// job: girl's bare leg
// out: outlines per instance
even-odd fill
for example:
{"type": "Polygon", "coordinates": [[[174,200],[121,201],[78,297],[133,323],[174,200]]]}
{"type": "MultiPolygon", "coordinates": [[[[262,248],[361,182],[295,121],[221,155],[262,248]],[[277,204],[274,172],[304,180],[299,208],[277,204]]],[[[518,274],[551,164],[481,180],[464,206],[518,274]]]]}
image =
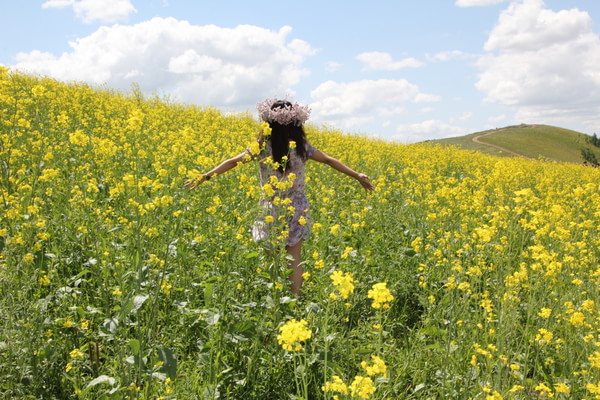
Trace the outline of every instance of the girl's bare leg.
{"type": "Polygon", "coordinates": [[[301,265],[301,251],[303,239],[298,242],[298,243],[292,246],[286,246],[286,250],[292,258],[289,262],[288,266],[292,271],[290,276],[291,286],[291,290],[294,295],[298,297],[300,296],[300,291],[303,281],[303,269],[301,265]]]}

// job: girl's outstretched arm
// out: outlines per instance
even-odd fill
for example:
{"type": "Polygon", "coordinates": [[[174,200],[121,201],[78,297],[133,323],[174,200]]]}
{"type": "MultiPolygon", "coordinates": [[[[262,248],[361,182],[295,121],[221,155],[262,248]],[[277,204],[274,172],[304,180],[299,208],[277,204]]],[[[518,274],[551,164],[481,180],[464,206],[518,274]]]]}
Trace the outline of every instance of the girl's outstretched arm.
{"type": "Polygon", "coordinates": [[[367,190],[374,190],[373,186],[370,182],[368,176],[362,173],[357,172],[353,170],[347,166],[342,162],[318,150],[316,150],[310,158],[315,161],[317,161],[326,164],[339,171],[345,174],[358,180],[361,185],[367,190]]]}
{"type": "Polygon", "coordinates": [[[228,159],[219,164],[219,165],[208,172],[204,174],[198,178],[194,178],[187,180],[184,184],[185,189],[194,189],[200,185],[204,181],[208,180],[215,175],[219,175],[224,173],[234,168],[239,164],[243,163],[249,159],[245,156],[249,153],[245,151],[236,156],[228,159]]]}

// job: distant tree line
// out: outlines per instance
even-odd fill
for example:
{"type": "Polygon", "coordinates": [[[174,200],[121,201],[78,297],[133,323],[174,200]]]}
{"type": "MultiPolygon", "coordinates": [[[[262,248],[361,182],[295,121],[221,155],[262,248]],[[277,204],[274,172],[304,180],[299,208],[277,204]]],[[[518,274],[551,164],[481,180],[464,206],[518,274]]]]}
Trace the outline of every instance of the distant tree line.
{"type": "MultiPolygon", "coordinates": [[[[596,167],[600,167],[600,164],[593,150],[589,148],[583,148],[581,151],[582,158],[584,159],[584,164],[589,165],[596,167]]],[[[587,139],[588,142],[595,147],[600,147],[600,138],[594,132],[593,136],[589,136],[587,139]]]]}
{"type": "Polygon", "coordinates": [[[595,166],[596,167],[600,166],[600,164],[599,164],[596,156],[595,153],[588,148],[585,148],[581,150],[581,154],[584,160],[584,164],[589,165],[595,166]]]}
{"type": "Polygon", "coordinates": [[[600,147],[600,138],[594,132],[593,136],[589,136],[588,138],[588,142],[594,146],[596,147],[600,147]]]}

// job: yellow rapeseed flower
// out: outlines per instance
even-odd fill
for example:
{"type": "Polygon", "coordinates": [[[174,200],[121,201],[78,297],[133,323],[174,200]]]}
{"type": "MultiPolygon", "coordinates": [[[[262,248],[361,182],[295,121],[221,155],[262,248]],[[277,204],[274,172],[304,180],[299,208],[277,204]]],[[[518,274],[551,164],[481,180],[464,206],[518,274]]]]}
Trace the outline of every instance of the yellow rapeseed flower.
{"type": "Polygon", "coordinates": [[[268,184],[263,185],[262,189],[267,196],[270,197],[274,196],[275,192],[274,188],[273,187],[270,183],[266,183],[268,184]]]}
{"type": "Polygon", "coordinates": [[[338,235],[340,230],[340,225],[338,224],[336,224],[331,227],[330,231],[332,235],[336,236],[338,235]]]}
{"type": "Polygon", "coordinates": [[[332,381],[328,381],[321,387],[322,391],[327,392],[337,392],[343,394],[348,394],[348,388],[347,386],[339,376],[333,376],[332,381]]]}
{"type": "Polygon", "coordinates": [[[570,387],[564,383],[560,382],[562,383],[556,383],[554,386],[554,388],[557,393],[561,393],[567,395],[571,394],[570,393],[570,387]]]}
{"type": "Polygon", "coordinates": [[[353,247],[348,246],[348,247],[345,248],[341,256],[342,259],[344,259],[348,258],[348,256],[353,254],[354,250],[353,247]]]}
{"type": "Polygon", "coordinates": [[[385,282],[380,282],[382,283],[377,283],[373,285],[372,289],[368,291],[368,297],[373,300],[372,307],[376,309],[382,308],[386,308],[387,303],[393,301],[395,297],[391,293],[387,287],[385,282]]]}
{"type": "Polygon", "coordinates": [[[307,326],[308,324],[306,320],[297,321],[296,319],[292,319],[279,328],[280,334],[277,336],[278,342],[286,351],[298,351],[302,349],[302,345],[301,343],[311,338],[312,332],[307,326]]]}
{"type": "Polygon", "coordinates": [[[543,309],[542,307],[538,313],[538,317],[539,316],[546,319],[550,317],[552,312],[552,309],[543,307],[543,309]]]}
{"type": "Polygon", "coordinates": [[[350,383],[349,389],[350,393],[354,396],[358,396],[362,399],[369,399],[372,394],[376,391],[376,389],[371,378],[367,377],[360,376],[356,376],[351,384],[350,383]]]}
{"type": "Polygon", "coordinates": [[[596,395],[600,395],[600,383],[597,384],[589,383],[586,385],[586,389],[591,393],[596,395]]]}
{"type": "Polygon", "coordinates": [[[361,367],[364,369],[368,376],[372,376],[377,375],[385,376],[387,372],[387,368],[386,364],[383,359],[375,355],[371,355],[371,363],[364,361],[361,363],[361,367]]]}
{"type": "Polygon", "coordinates": [[[577,326],[583,326],[585,323],[585,318],[584,314],[578,311],[573,313],[569,319],[569,321],[572,325],[577,326]]]}
{"type": "Polygon", "coordinates": [[[43,286],[47,286],[51,284],[51,281],[48,275],[42,275],[38,280],[39,284],[43,286]]]}
{"type": "Polygon", "coordinates": [[[168,279],[162,279],[160,289],[161,287],[161,291],[166,295],[169,295],[171,291],[172,287],[173,286],[169,283],[168,279]]]}
{"type": "Polygon", "coordinates": [[[78,347],[70,352],[70,357],[73,358],[83,358],[84,356],[84,354],[78,347]]]}
{"type": "Polygon", "coordinates": [[[539,328],[537,336],[536,334],[535,340],[542,346],[547,344],[552,341],[552,340],[554,336],[552,332],[546,329],[542,328],[539,328]]]}
{"type": "Polygon", "coordinates": [[[553,395],[552,389],[551,389],[544,383],[539,383],[535,388],[536,391],[540,392],[540,395],[543,397],[552,397],[553,395]]]}
{"type": "Polygon", "coordinates": [[[255,156],[259,154],[260,152],[260,146],[258,142],[252,142],[248,147],[248,149],[250,153],[250,155],[255,156]]]}
{"type": "Polygon", "coordinates": [[[524,390],[525,388],[524,386],[520,385],[515,385],[507,392],[512,393],[513,393],[524,390]]]}
{"type": "Polygon", "coordinates": [[[503,400],[503,399],[502,395],[498,392],[497,391],[493,391],[492,393],[486,396],[486,400],[503,400]]]}
{"type": "Polygon", "coordinates": [[[354,291],[354,283],[355,281],[352,273],[345,273],[339,270],[336,270],[329,276],[340,295],[343,299],[347,299],[354,291]]]}
{"type": "Polygon", "coordinates": [[[594,300],[589,299],[587,300],[586,300],[582,303],[581,308],[583,311],[592,312],[593,312],[595,308],[595,304],[594,300]]]}

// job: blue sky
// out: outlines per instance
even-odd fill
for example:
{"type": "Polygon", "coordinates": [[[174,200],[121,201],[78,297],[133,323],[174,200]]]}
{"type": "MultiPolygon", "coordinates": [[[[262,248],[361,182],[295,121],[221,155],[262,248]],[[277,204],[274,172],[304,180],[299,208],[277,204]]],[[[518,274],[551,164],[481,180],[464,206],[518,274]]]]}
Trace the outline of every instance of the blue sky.
{"type": "Polygon", "coordinates": [[[600,3],[596,0],[523,0],[331,1],[278,2],[266,1],[116,0],[51,0],[29,1],[0,0],[0,65],[65,81],[81,81],[126,90],[136,81],[145,92],[168,95],[176,101],[216,107],[228,112],[255,112],[255,104],[266,97],[287,97],[312,106],[311,121],[355,133],[370,135],[405,143],[454,136],[520,123],[551,124],[592,134],[600,131],[600,3]]]}

